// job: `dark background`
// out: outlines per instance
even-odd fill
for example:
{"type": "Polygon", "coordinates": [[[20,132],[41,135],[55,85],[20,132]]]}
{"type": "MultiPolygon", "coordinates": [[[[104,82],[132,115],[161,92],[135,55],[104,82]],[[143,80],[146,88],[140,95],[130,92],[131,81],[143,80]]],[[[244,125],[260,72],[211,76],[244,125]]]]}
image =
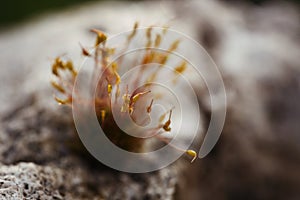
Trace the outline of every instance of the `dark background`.
{"type": "MultiPolygon", "coordinates": [[[[41,0],[43,1],[37,0],[13,0],[9,1],[7,0],[2,2],[0,16],[0,26],[4,26],[18,23],[23,21],[30,17],[32,17],[38,14],[43,14],[41,13],[56,10],[60,10],[73,5],[79,5],[83,3],[94,1],[110,1],[108,0],[41,0]]],[[[259,5],[272,1],[272,2],[275,0],[225,0],[223,1],[233,2],[235,1],[239,3],[242,2],[259,5]]],[[[295,2],[300,3],[300,0],[286,0],[295,2]]],[[[142,1],[140,0],[126,0],[129,1],[142,1]]]]}

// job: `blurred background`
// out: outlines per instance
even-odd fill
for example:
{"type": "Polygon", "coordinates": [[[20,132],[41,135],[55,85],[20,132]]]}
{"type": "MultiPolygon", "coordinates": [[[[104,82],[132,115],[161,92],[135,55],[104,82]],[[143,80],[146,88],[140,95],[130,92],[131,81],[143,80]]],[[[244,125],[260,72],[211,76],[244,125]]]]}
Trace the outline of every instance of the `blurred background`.
{"type": "MultiPolygon", "coordinates": [[[[17,24],[24,21],[46,12],[51,12],[59,10],[63,10],[71,6],[84,4],[90,2],[95,1],[93,2],[106,1],[104,0],[64,0],[42,1],[30,0],[26,1],[16,0],[14,1],[7,1],[3,2],[2,9],[0,16],[0,23],[2,28],[10,25],[17,24]]],[[[237,3],[257,5],[262,5],[267,3],[274,2],[271,0],[244,0],[240,1],[232,0],[224,0],[232,3],[237,3]]],[[[287,0],[294,3],[299,4],[300,2],[299,0],[287,0]]],[[[142,1],[140,0],[130,0],[133,1],[142,1]]],[[[108,1],[110,0],[105,0],[108,1]]]]}
{"type": "MultiPolygon", "coordinates": [[[[75,63],[81,60],[79,43],[92,45],[94,37],[89,31],[92,28],[98,28],[112,35],[131,28],[136,20],[143,26],[156,25],[167,25],[192,37],[205,47],[220,69],[224,79],[228,99],[226,123],[218,144],[206,158],[197,160],[193,165],[183,165],[184,170],[179,170],[178,181],[173,199],[193,199],[197,200],[216,199],[278,199],[293,200],[300,199],[300,130],[299,126],[300,116],[300,0],[279,1],[275,0],[192,0],[162,1],[142,0],[130,1],[62,0],[40,1],[26,0],[4,1],[1,6],[0,19],[0,113],[2,118],[30,94],[34,93],[41,102],[46,102],[47,108],[55,108],[49,83],[51,73],[50,66],[52,59],[59,55],[66,55],[73,59],[75,63]]],[[[2,164],[13,164],[22,161],[36,161],[27,155],[23,157],[15,146],[22,140],[7,135],[6,129],[2,128],[0,155],[2,164]],[[8,149],[16,154],[7,153],[8,149]]],[[[208,119],[210,115],[209,106],[206,105],[207,94],[199,94],[199,100],[203,114],[208,119]]],[[[2,127],[9,122],[2,120],[2,127]]],[[[48,159],[46,154],[42,159],[48,159]]],[[[203,121],[204,128],[207,121],[203,121]]]]}

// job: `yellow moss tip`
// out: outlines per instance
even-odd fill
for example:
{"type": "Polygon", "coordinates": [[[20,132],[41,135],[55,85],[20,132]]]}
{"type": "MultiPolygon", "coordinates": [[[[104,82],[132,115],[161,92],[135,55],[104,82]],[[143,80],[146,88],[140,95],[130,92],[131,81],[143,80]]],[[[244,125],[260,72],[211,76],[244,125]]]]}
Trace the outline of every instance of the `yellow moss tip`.
{"type": "Polygon", "coordinates": [[[107,38],[107,37],[102,31],[95,29],[91,29],[91,33],[92,32],[97,34],[96,43],[95,41],[95,46],[97,46],[101,43],[105,41],[107,38]]]}
{"type": "Polygon", "coordinates": [[[157,33],[155,40],[155,47],[158,47],[160,45],[161,41],[161,36],[158,34],[157,33]]]}
{"type": "Polygon", "coordinates": [[[148,114],[149,113],[150,113],[152,109],[152,106],[154,99],[152,99],[149,106],[148,106],[146,110],[148,114]]]}
{"type": "Polygon", "coordinates": [[[134,27],[132,28],[137,29],[138,27],[138,22],[135,22],[134,27]]]}
{"type": "Polygon", "coordinates": [[[186,152],[188,155],[193,157],[193,160],[192,158],[191,163],[194,162],[197,157],[197,153],[193,150],[187,150],[186,152]]]}
{"type": "Polygon", "coordinates": [[[187,63],[184,61],[174,69],[175,74],[176,73],[180,73],[180,74],[184,72],[185,71],[187,67],[187,63]]]}
{"type": "Polygon", "coordinates": [[[108,94],[110,94],[112,90],[112,85],[110,84],[108,84],[107,87],[108,94]]]}
{"type": "Polygon", "coordinates": [[[117,63],[113,62],[115,63],[112,63],[112,69],[116,79],[116,84],[119,85],[121,81],[121,78],[117,71],[118,70],[118,66],[117,63]]]}
{"type": "Polygon", "coordinates": [[[151,26],[147,28],[146,35],[148,39],[151,39],[151,35],[152,27],[151,26]]]}
{"type": "Polygon", "coordinates": [[[101,123],[103,124],[105,119],[106,113],[106,111],[104,110],[99,111],[101,112],[101,123]]]}
{"type": "Polygon", "coordinates": [[[65,89],[54,81],[52,79],[51,84],[51,85],[56,89],[62,93],[65,93],[65,89]]]}
{"type": "Polygon", "coordinates": [[[64,68],[68,69],[73,75],[74,77],[77,76],[77,72],[74,68],[73,66],[73,62],[69,60],[69,62],[68,60],[65,64],[64,62],[64,68]]]}
{"type": "Polygon", "coordinates": [[[149,91],[143,92],[138,93],[133,96],[131,101],[133,102],[131,103],[136,103],[140,97],[151,92],[150,89],[149,91]]]}
{"type": "Polygon", "coordinates": [[[174,51],[178,48],[180,41],[179,39],[178,39],[174,41],[171,45],[169,49],[170,52],[174,51]]]}
{"type": "Polygon", "coordinates": [[[135,36],[138,26],[138,22],[135,22],[133,29],[130,35],[128,35],[128,39],[127,37],[128,42],[135,36]]]}
{"type": "Polygon", "coordinates": [[[54,95],[54,99],[58,102],[58,104],[62,105],[66,104],[71,103],[70,99],[67,99],[63,100],[55,96],[54,95]]]}
{"type": "Polygon", "coordinates": [[[79,43],[80,46],[82,51],[82,55],[89,57],[91,56],[90,52],[85,48],[83,47],[81,43],[79,43]]]}

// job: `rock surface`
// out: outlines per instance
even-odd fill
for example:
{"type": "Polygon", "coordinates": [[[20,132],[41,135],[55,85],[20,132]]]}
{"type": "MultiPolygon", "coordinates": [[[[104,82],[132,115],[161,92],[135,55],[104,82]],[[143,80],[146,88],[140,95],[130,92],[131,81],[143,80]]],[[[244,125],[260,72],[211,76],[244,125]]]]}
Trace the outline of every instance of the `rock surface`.
{"type": "MultiPolygon", "coordinates": [[[[100,3],[73,8],[68,11],[44,16],[39,19],[0,33],[0,58],[2,67],[0,69],[0,111],[1,115],[0,130],[0,194],[2,199],[36,199],[36,195],[40,195],[41,199],[122,199],[175,199],[221,199],[299,199],[300,174],[297,172],[300,166],[299,133],[298,125],[300,118],[300,67],[299,9],[285,2],[268,4],[258,7],[241,4],[234,6],[223,1],[210,1],[199,0],[171,4],[149,1],[137,3],[100,3]],[[49,58],[68,52],[78,64],[80,59],[78,41],[90,44],[92,39],[87,29],[98,27],[112,33],[128,30],[135,21],[141,21],[143,25],[168,23],[173,27],[199,40],[212,56],[219,66],[224,77],[228,99],[228,109],[226,123],[221,137],[214,151],[205,159],[196,161],[193,167],[179,174],[178,166],[166,168],[155,173],[134,175],[116,172],[101,165],[68,142],[75,139],[70,109],[59,107],[52,100],[49,85],[49,58]]],[[[208,106],[206,111],[209,117],[210,111],[208,106]]]]}
{"type": "Polygon", "coordinates": [[[173,174],[167,170],[163,170],[154,175],[146,176],[145,175],[129,176],[127,174],[103,173],[97,173],[88,175],[84,170],[76,167],[65,170],[51,166],[41,166],[31,163],[25,163],[21,162],[16,165],[0,165],[0,198],[13,200],[18,199],[86,199],[171,199],[174,192],[174,185],[175,181],[172,177],[173,174]],[[151,185],[159,185],[163,187],[157,188],[151,187],[151,185]],[[93,179],[92,175],[96,176],[93,179]]]}
{"type": "Polygon", "coordinates": [[[298,123],[300,119],[300,64],[299,60],[300,54],[300,21],[300,8],[283,1],[269,1],[259,6],[239,2],[231,3],[227,1],[201,1],[192,1],[185,5],[183,15],[191,19],[195,19],[199,25],[198,34],[199,40],[211,54],[222,72],[226,87],[227,97],[227,113],[226,120],[221,137],[213,151],[204,159],[197,162],[198,166],[194,165],[194,173],[184,173],[191,178],[186,182],[186,188],[190,188],[189,192],[183,193],[183,197],[190,199],[287,199],[292,200],[300,198],[298,187],[300,183],[300,172],[296,169],[300,168],[299,128],[298,123]]]}
{"type": "Polygon", "coordinates": [[[25,198],[32,199],[172,199],[175,191],[175,187],[177,183],[177,177],[175,168],[167,168],[154,173],[142,174],[131,174],[123,173],[108,169],[100,164],[85,152],[76,136],[72,121],[70,110],[66,108],[59,109],[54,112],[39,104],[39,101],[33,96],[29,96],[26,100],[15,109],[3,117],[2,121],[0,155],[0,159],[3,164],[0,167],[0,183],[0,190],[3,198],[12,199],[21,199],[25,198]]]}

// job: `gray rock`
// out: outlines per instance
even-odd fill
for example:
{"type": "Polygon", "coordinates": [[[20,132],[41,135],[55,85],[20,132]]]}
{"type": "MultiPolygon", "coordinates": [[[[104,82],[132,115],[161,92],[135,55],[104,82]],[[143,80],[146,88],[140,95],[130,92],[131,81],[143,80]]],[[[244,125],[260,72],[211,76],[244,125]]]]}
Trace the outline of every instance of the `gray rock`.
{"type": "Polygon", "coordinates": [[[20,163],[17,165],[0,165],[0,193],[1,199],[63,199],[63,196],[61,195],[62,191],[59,191],[64,184],[65,179],[64,174],[61,170],[50,167],[43,167],[36,165],[32,163],[20,163]]]}
{"type": "MultiPolygon", "coordinates": [[[[299,59],[300,55],[299,40],[300,17],[299,7],[293,5],[286,2],[269,1],[261,6],[252,6],[245,4],[232,4],[225,1],[189,1],[185,6],[183,15],[187,18],[197,19],[199,40],[211,54],[222,72],[227,92],[227,113],[226,120],[221,137],[213,151],[204,159],[193,165],[192,173],[184,171],[184,176],[189,177],[185,182],[185,189],[182,197],[190,199],[273,199],[286,199],[293,200],[300,199],[298,189],[300,182],[300,175],[298,171],[300,164],[299,132],[300,110],[300,70],[299,59]]],[[[210,116],[210,108],[203,93],[200,98],[208,121],[210,116]]]]}
{"type": "MultiPolygon", "coordinates": [[[[3,67],[0,68],[0,109],[1,113],[0,138],[1,179],[9,178],[1,186],[1,192],[7,194],[7,198],[15,199],[17,194],[24,198],[22,182],[26,179],[35,192],[46,196],[56,195],[60,199],[171,199],[175,196],[180,199],[299,199],[300,178],[298,171],[300,165],[299,136],[299,96],[300,92],[299,43],[299,10],[286,2],[268,4],[260,7],[227,4],[222,1],[177,1],[172,8],[167,2],[159,3],[152,1],[141,2],[136,4],[110,3],[86,5],[81,8],[72,8],[68,11],[47,16],[13,29],[9,29],[0,33],[0,58],[3,67]],[[226,123],[221,137],[216,147],[207,158],[198,161],[187,170],[184,164],[181,169],[177,167],[167,168],[155,173],[135,175],[121,173],[108,169],[87,156],[80,146],[73,128],[70,110],[62,107],[58,108],[52,99],[49,87],[50,61],[46,57],[54,57],[69,51],[76,63],[80,63],[78,40],[89,45],[91,38],[87,30],[96,27],[114,33],[129,29],[136,20],[141,21],[143,25],[155,24],[162,25],[166,23],[177,29],[198,39],[213,57],[224,76],[228,99],[228,109],[226,123]],[[47,185],[35,185],[43,176],[47,185]],[[181,189],[175,190],[176,183],[181,189]],[[30,174],[38,174],[37,178],[30,174]]],[[[208,120],[210,112],[207,96],[202,94],[200,101],[202,108],[208,120]]]]}
{"type": "Polygon", "coordinates": [[[175,179],[171,176],[175,175],[168,170],[163,170],[158,173],[150,175],[134,176],[129,176],[128,174],[104,173],[88,174],[88,172],[76,167],[65,170],[55,167],[45,166],[41,166],[31,163],[25,163],[21,162],[16,165],[0,165],[0,198],[3,199],[13,200],[18,199],[39,199],[43,200],[52,199],[172,199],[174,191],[175,179]],[[152,187],[149,185],[160,185],[160,188],[152,187]],[[96,179],[92,177],[96,175],[96,179]]]}
{"type": "Polygon", "coordinates": [[[63,107],[55,111],[47,109],[36,100],[34,96],[31,96],[15,109],[3,117],[1,125],[1,134],[0,159],[2,163],[0,170],[0,177],[4,182],[1,186],[2,195],[8,199],[21,199],[25,198],[32,199],[50,199],[54,198],[61,199],[168,199],[173,199],[177,182],[177,170],[173,167],[167,168],[154,173],[140,174],[130,174],[118,172],[107,168],[101,164],[86,152],[77,137],[72,121],[70,110],[63,107]],[[21,163],[23,162],[34,162],[32,163],[21,163]]]}

